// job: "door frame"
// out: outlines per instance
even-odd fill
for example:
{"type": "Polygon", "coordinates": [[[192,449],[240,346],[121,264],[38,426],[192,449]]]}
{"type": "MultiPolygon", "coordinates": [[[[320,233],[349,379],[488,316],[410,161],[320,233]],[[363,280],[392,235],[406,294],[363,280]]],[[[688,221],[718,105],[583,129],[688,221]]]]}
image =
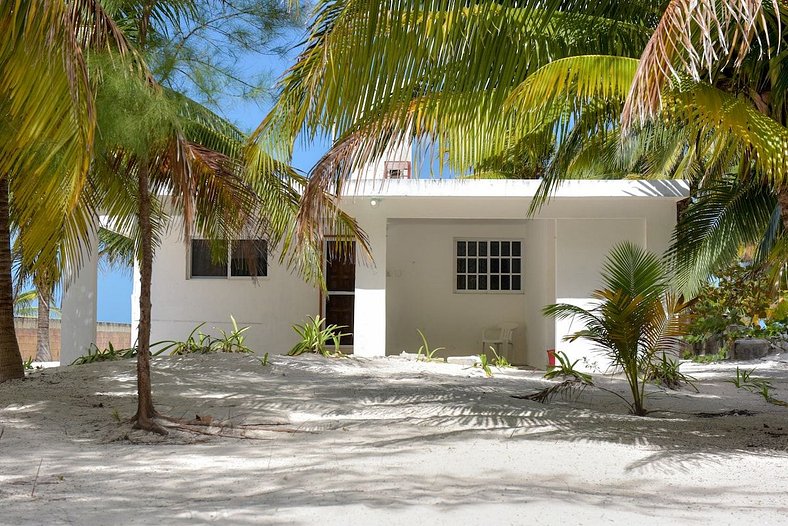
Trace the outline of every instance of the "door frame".
{"type": "MultiPolygon", "coordinates": [[[[357,247],[354,239],[353,242],[354,287],[354,291],[336,291],[332,292],[328,290],[323,291],[321,287],[319,300],[321,317],[325,320],[327,311],[327,303],[329,295],[346,296],[353,296],[353,310],[355,318],[355,279],[356,251],[357,247]]],[[[329,235],[324,237],[321,247],[322,269],[327,283],[328,265],[328,243],[337,241],[338,236],[329,235]]],[[[353,352],[354,345],[340,345],[340,350],[344,353],[348,354],[353,352]]],[[[355,319],[353,320],[353,324],[350,328],[351,332],[354,332],[355,319]]]]}

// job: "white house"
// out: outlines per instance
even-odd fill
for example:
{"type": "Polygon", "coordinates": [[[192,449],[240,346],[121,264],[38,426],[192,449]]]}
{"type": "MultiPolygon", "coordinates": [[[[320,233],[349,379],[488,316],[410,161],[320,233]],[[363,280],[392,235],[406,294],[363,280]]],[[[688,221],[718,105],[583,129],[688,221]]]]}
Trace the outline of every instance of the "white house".
{"type": "MultiPolygon", "coordinates": [[[[556,302],[587,303],[590,292],[597,287],[602,263],[612,245],[627,239],[660,254],[668,247],[676,220],[676,202],[688,196],[687,185],[680,181],[566,181],[537,216],[530,218],[526,214],[539,182],[531,180],[410,179],[410,162],[398,157],[369,167],[348,187],[340,205],[356,218],[369,237],[373,262],[357,257],[355,262],[329,261],[326,267],[328,290],[325,294],[278,264],[276,254],[268,254],[265,275],[254,279],[243,275],[243,265],[212,266],[199,239],[184,244],[176,228],[158,250],[153,269],[152,341],[184,339],[196,325],[206,322],[203,330],[215,333],[214,327],[227,329],[232,314],[240,325],[249,326],[247,344],[259,352],[286,353],[297,339],[291,326],[317,314],[348,327],[353,335],[344,350],[360,356],[375,357],[416,351],[422,343],[416,329],[423,331],[432,347],[444,347],[443,356],[478,354],[482,348],[482,330],[508,322],[517,325],[508,359],[513,363],[545,367],[548,349],[563,349],[576,356],[589,352],[582,341],[568,346],[561,338],[573,330],[569,322],[558,322],[541,316],[542,306],[556,302]]],[[[90,269],[73,286],[81,298],[90,297],[90,286],[95,287],[95,276],[90,269]]],[[[87,329],[73,337],[73,353],[85,344],[87,329]]],[[[136,286],[131,311],[136,319],[138,302],[136,286]]],[[[246,239],[263,252],[269,249],[262,242],[246,239]]],[[[88,312],[85,300],[72,301],[88,312]]],[[[64,310],[73,309],[66,300],[64,310]]]]}

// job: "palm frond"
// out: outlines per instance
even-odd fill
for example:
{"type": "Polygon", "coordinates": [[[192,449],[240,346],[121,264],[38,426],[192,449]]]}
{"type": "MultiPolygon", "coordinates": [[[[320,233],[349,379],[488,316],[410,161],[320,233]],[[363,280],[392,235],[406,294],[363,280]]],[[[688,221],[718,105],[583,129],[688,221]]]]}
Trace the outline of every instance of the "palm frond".
{"type": "MultiPolygon", "coordinates": [[[[758,41],[760,53],[769,53],[773,29],[767,22],[765,11],[770,9],[775,13],[780,13],[782,9],[778,0],[721,0],[671,0],[641,56],[640,64],[622,115],[622,121],[625,132],[635,123],[642,123],[656,115],[662,104],[663,92],[675,82],[687,76],[699,83],[704,77],[709,79],[713,73],[732,60],[739,66],[749,53],[754,41],[758,41]]],[[[776,34],[781,33],[779,14],[776,18],[776,34]]]]}

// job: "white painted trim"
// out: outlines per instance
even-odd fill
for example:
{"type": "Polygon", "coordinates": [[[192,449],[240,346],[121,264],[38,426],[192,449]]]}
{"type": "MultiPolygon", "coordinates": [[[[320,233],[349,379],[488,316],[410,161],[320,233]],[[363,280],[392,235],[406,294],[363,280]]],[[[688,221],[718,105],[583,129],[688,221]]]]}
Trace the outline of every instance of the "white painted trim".
{"type": "MultiPolygon", "coordinates": [[[[536,180],[466,179],[397,179],[359,180],[346,182],[343,194],[347,199],[381,197],[391,198],[404,197],[464,197],[483,198],[487,197],[510,198],[534,198],[541,182],[536,180]]],[[[662,198],[676,201],[686,198],[689,194],[689,184],[682,180],[625,180],[572,180],[561,183],[552,195],[551,199],[575,198],[640,198],[655,199],[662,198]]]]}

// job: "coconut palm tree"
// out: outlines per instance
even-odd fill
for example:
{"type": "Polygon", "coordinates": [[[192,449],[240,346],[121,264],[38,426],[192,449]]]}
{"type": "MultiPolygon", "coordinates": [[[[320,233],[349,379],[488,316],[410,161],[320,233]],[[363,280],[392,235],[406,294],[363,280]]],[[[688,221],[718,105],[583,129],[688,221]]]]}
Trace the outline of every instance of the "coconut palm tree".
{"type": "MultiPolygon", "coordinates": [[[[544,178],[532,211],[546,200],[559,181],[569,177],[667,176],[689,178],[697,188],[718,184],[722,179],[755,180],[783,201],[780,211],[788,211],[788,184],[788,132],[786,128],[786,41],[782,28],[788,20],[788,7],[784,2],[755,0],[626,2],[530,1],[463,2],[394,0],[383,4],[361,0],[319,3],[303,53],[281,82],[278,103],[256,132],[254,139],[287,160],[295,137],[305,130],[308,137],[328,128],[338,137],[333,149],[314,169],[313,185],[334,179],[336,186],[356,167],[398,142],[429,142],[446,155],[449,168],[458,173],[511,173],[512,159],[522,158],[523,149],[547,137],[545,151],[550,152],[543,168],[531,172],[544,178]]],[[[705,257],[681,256],[698,267],[705,257]]]]}
{"type": "Polygon", "coordinates": [[[55,247],[60,245],[67,260],[77,264],[84,233],[89,229],[90,215],[80,198],[91,160],[95,125],[95,110],[85,59],[86,49],[110,47],[121,54],[128,51],[124,38],[115,25],[95,0],[33,2],[28,0],[4,1],[0,2],[0,382],[24,375],[13,323],[13,290],[11,272],[11,223],[27,226],[20,234],[22,242],[37,259],[31,265],[49,266],[58,252],[55,247]]]}
{"type": "Polygon", "coordinates": [[[659,257],[631,243],[626,242],[616,246],[611,251],[602,270],[602,289],[593,292],[590,297],[597,302],[595,307],[587,309],[571,304],[553,304],[544,308],[544,314],[561,319],[571,318],[580,321],[585,328],[565,337],[568,342],[583,338],[591,342],[608,357],[613,367],[622,370],[630,389],[631,399],[628,403],[633,414],[643,417],[647,412],[645,406],[645,386],[656,364],[656,358],[660,353],[677,350],[678,338],[685,330],[687,319],[678,314],[688,306],[680,297],[670,292],[669,275],[659,257]]]}

